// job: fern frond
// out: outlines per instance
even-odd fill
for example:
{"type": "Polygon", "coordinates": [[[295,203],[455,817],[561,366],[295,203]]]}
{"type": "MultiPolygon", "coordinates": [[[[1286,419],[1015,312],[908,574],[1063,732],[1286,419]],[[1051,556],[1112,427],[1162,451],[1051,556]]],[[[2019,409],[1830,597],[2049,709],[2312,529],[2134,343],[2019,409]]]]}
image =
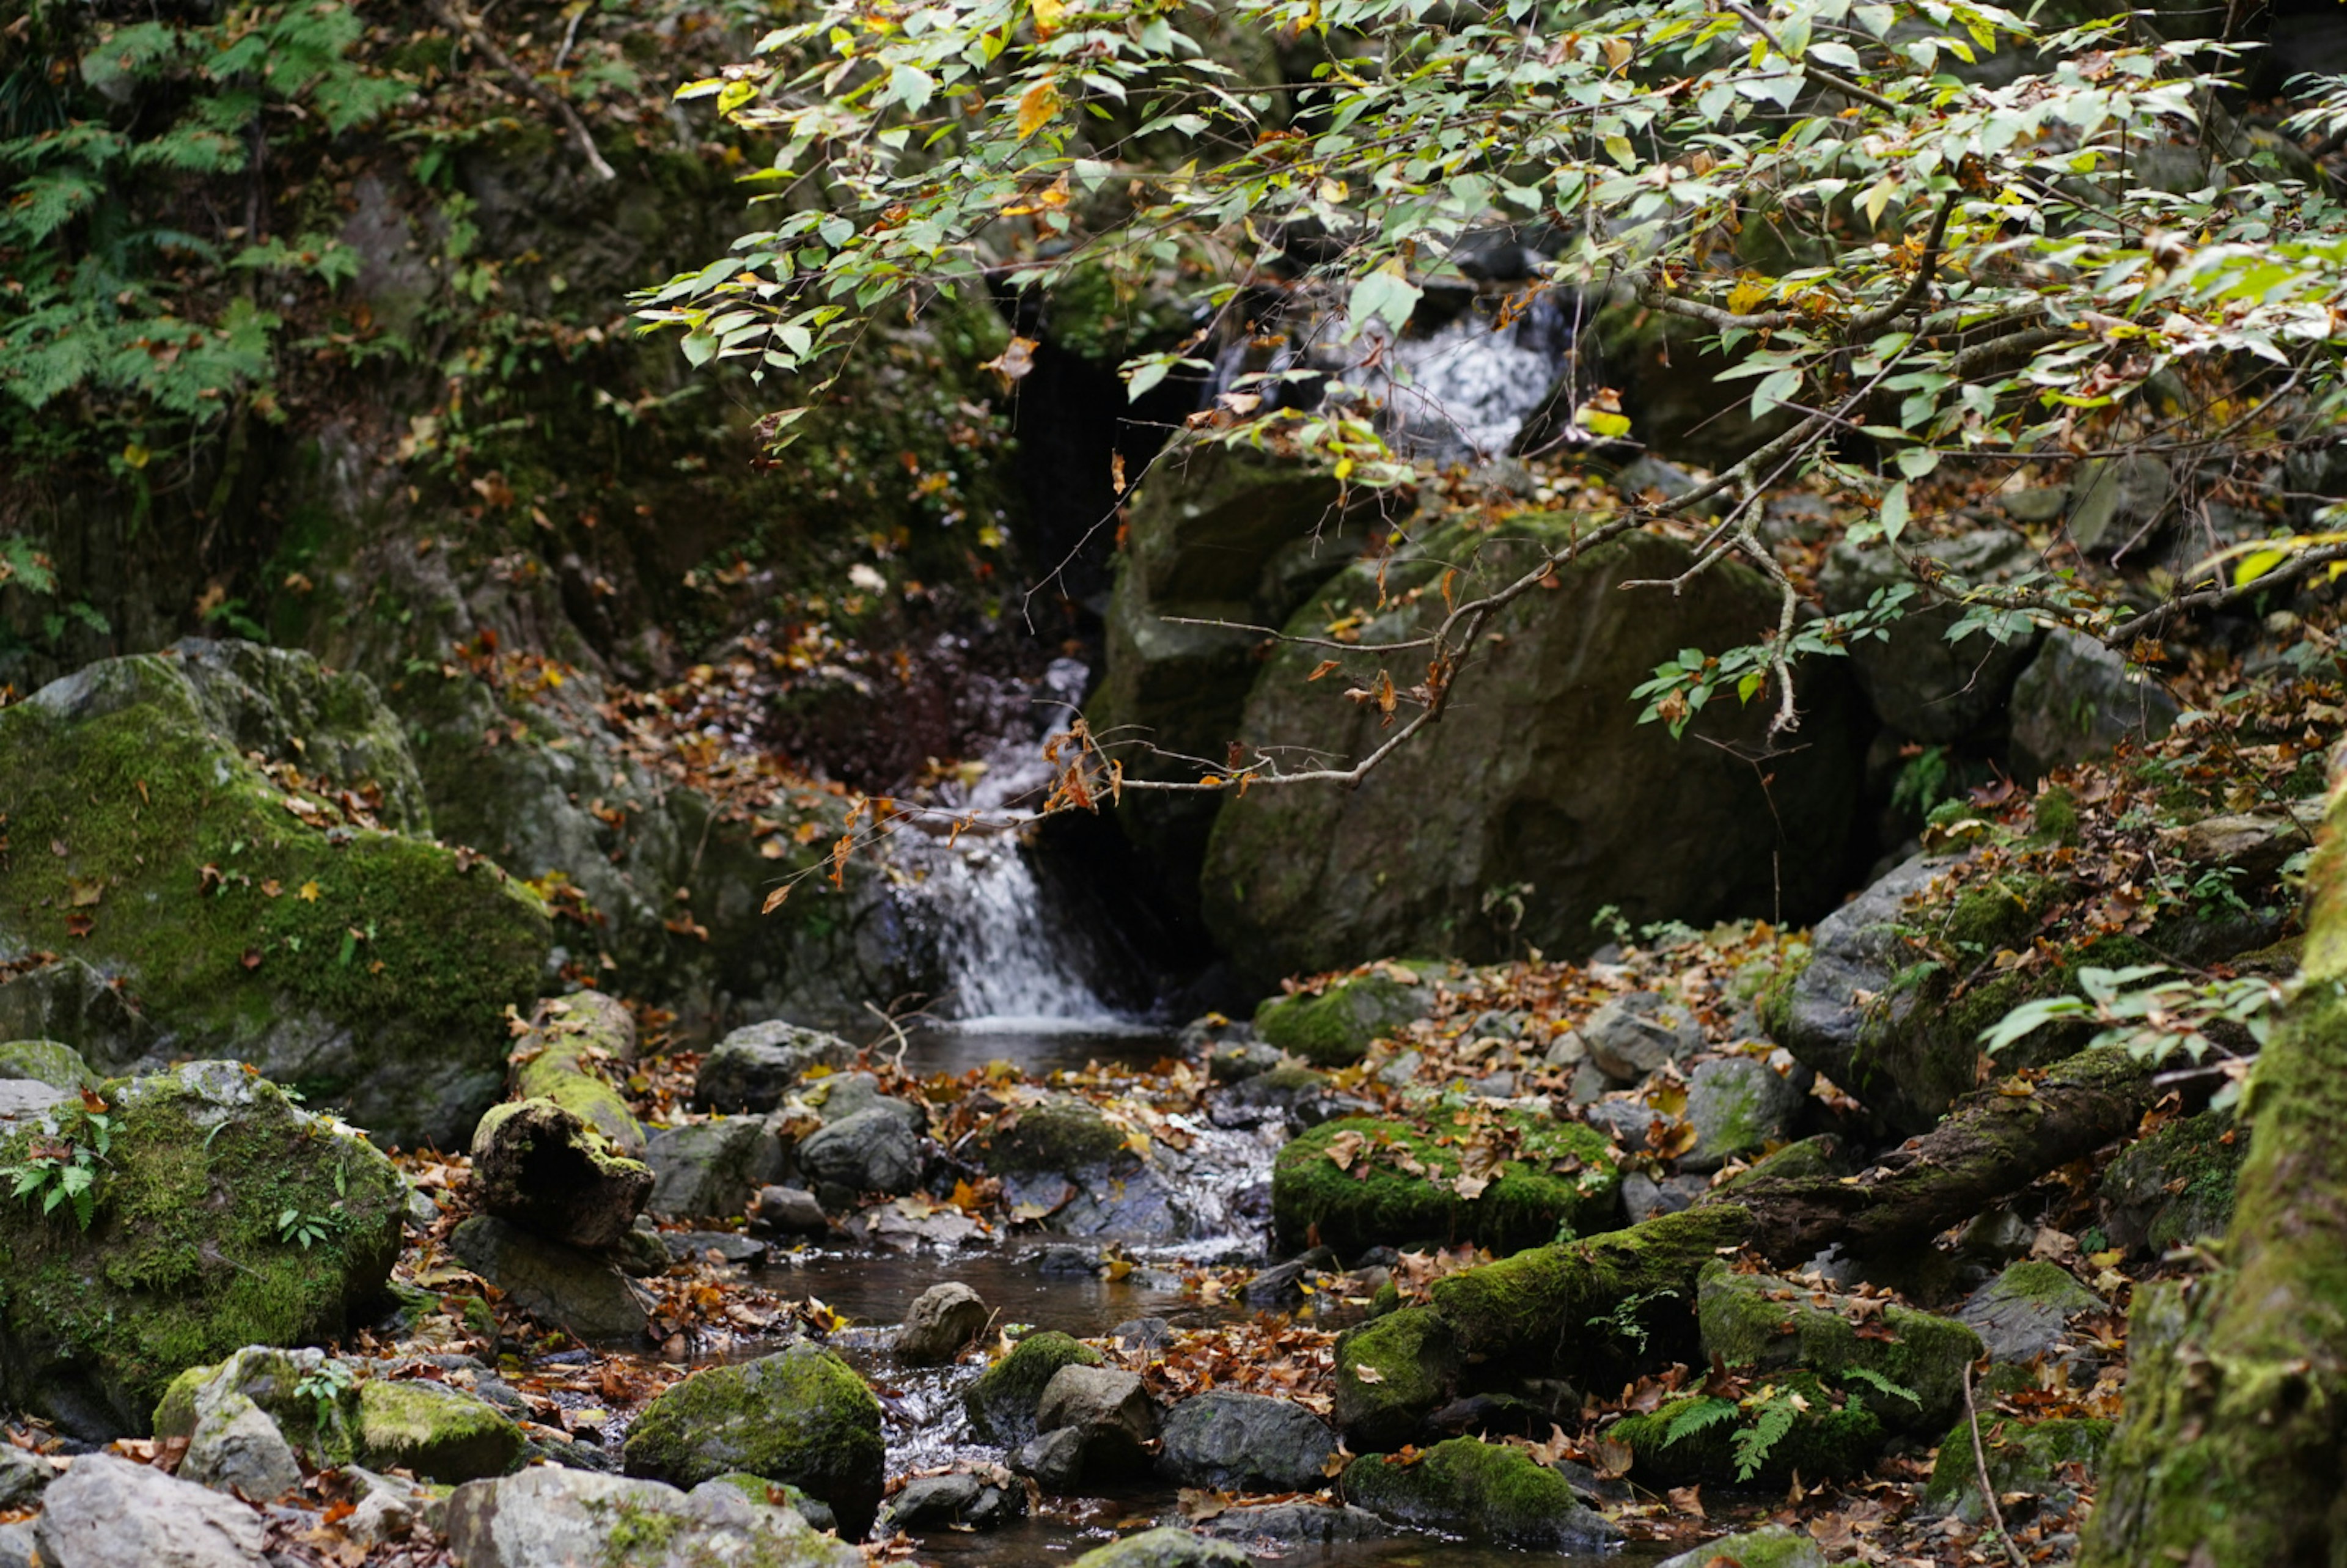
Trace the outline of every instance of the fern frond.
{"type": "Polygon", "coordinates": [[[1855,1379],[1887,1396],[1901,1399],[1916,1407],[1921,1408],[1921,1398],[1915,1391],[1902,1386],[1872,1368],[1853,1367],[1843,1369],[1841,1375],[1845,1382],[1855,1379]]]}
{"type": "Polygon", "coordinates": [[[1686,1406],[1673,1418],[1666,1430],[1663,1446],[1670,1446],[1685,1437],[1732,1419],[1739,1409],[1736,1401],[1719,1397],[1706,1397],[1686,1406]]]}
{"type": "Polygon", "coordinates": [[[1780,1395],[1760,1405],[1752,1425],[1735,1433],[1730,1441],[1737,1467],[1737,1481],[1749,1481],[1764,1465],[1768,1454],[1794,1425],[1797,1410],[1790,1399],[1780,1395]]]}

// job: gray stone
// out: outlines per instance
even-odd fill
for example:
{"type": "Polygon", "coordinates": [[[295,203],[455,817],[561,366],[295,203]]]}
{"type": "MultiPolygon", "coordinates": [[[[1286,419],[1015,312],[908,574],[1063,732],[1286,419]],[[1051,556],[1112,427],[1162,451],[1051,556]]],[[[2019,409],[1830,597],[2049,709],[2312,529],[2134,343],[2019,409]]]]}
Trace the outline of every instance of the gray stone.
{"type": "Polygon", "coordinates": [[[300,1486],[302,1473],[296,1453],[270,1415],[245,1395],[230,1390],[200,1418],[178,1472],[181,1479],[221,1491],[238,1491],[257,1502],[272,1500],[300,1486]]]}
{"type": "Polygon", "coordinates": [[[945,1282],[930,1287],[913,1301],[892,1345],[899,1359],[919,1366],[951,1361],[984,1330],[992,1317],[983,1301],[972,1288],[958,1282],[945,1282]]]}
{"type": "Polygon", "coordinates": [[[2313,847],[2313,827],[2320,819],[2319,803],[2310,803],[2303,817],[2296,811],[2279,810],[2211,815],[2188,825],[2178,845],[2186,859],[2198,866],[2213,866],[2238,871],[2251,884],[2262,884],[2273,877],[2291,856],[2313,847]]]}
{"type": "Polygon", "coordinates": [[[2050,522],[2062,516],[2068,505],[2068,492],[2060,487],[2040,487],[2003,491],[1993,498],[1997,507],[2016,522],[2036,524],[2050,522]]]}
{"type": "Polygon", "coordinates": [[[606,1259],[531,1235],[494,1216],[477,1215],[458,1225],[449,1237],[450,1249],[466,1266],[513,1297],[516,1305],[547,1325],[559,1326],[588,1339],[618,1339],[642,1336],[650,1321],[647,1303],[629,1280],[606,1259]]]}
{"type": "Polygon", "coordinates": [[[1609,1097],[1590,1102],[1583,1108],[1583,1117],[1590,1125],[1606,1133],[1623,1151],[1636,1153],[1648,1148],[1656,1112],[1642,1101],[1632,1097],[1609,1097]]]}
{"type": "Polygon", "coordinates": [[[769,1112],[781,1103],[805,1071],[812,1067],[844,1068],[855,1060],[855,1048],[839,1037],[776,1020],[733,1030],[705,1054],[695,1079],[694,1103],[701,1108],[726,1112],[769,1112]]]}
{"type": "Polygon", "coordinates": [[[2032,781],[2055,769],[2107,753],[2123,742],[2139,746],[2166,735],[2181,715],[2181,706],[2164,689],[2140,671],[2130,671],[2123,655],[2084,635],[2065,630],[2052,633],[2013,688],[2011,705],[2012,761],[2015,776],[2032,781]]]}
{"type": "Polygon", "coordinates": [[[1709,1189],[1706,1178],[1692,1174],[1656,1178],[1643,1172],[1631,1172],[1623,1177],[1621,1191],[1624,1212],[1630,1223],[1635,1225],[1657,1215],[1681,1212],[1692,1206],[1709,1189]]]}
{"type": "Polygon", "coordinates": [[[1158,1419],[1155,1407],[1137,1375],[1123,1370],[1077,1363],[1061,1368],[1044,1387],[1036,1411],[1037,1430],[1047,1433],[1065,1428],[1121,1432],[1130,1439],[1136,1448],[1158,1436],[1158,1419]]]}
{"type": "Polygon", "coordinates": [[[0,1568],[35,1568],[36,1549],[34,1523],[26,1522],[0,1524],[0,1568]]]}
{"type": "Polygon", "coordinates": [[[58,1472],[54,1460],[0,1440],[0,1510],[13,1510],[27,1506],[45,1490],[58,1472]]]}
{"type": "Polygon", "coordinates": [[[1214,1391],[1179,1401],[1168,1411],[1163,1422],[1160,1469],[1179,1484],[1247,1492],[1313,1491],[1327,1482],[1324,1466],[1337,1449],[1336,1433],[1321,1419],[1289,1401],[1252,1394],[1214,1391]]]}
{"type": "Polygon", "coordinates": [[[1657,1563],[1655,1568],[1705,1568],[1720,1562],[1749,1564],[1751,1568],[1826,1568],[1827,1559],[1818,1543],[1805,1533],[1780,1525],[1771,1524],[1754,1530],[1720,1537],[1657,1563]]]}
{"type": "Polygon", "coordinates": [[[190,1481],[104,1453],[83,1454],[45,1493],[43,1511],[34,1529],[43,1568],[246,1568],[262,1563],[262,1517],[251,1507],[190,1481]]]}
{"type": "Polygon", "coordinates": [[[0,1080],[34,1080],[69,1092],[97,1087],[100,1080],[77,1051],[53,1040],[22,1040],[0,1043],[0,1080]]]}
{"type": "Polygon", "coordinates": [[[36,1115],[72,1098],[70,1091],[36,1079],[0,1079],[0,1132],[14,1121],[36,1115]]]}
{"type": "Polygon", "coordinates": [[[785,1235],[822,1234],[829,1231],[830,1220],[815,1195],[805,1189],[769,1184],[759,1189],[748,1218],[752,1230],[761,1234],[785,1235]]]}
{"type": "Polygon", "coordinates": [[[1297,1549],[1379,1539],[1390,1532],[1375,1514],[1350,1506],[1302,1502],[1285,1502],[1229,1507],[1201,1522],[1198,1530],[1213,1538],[1236,1542],[1266,1557],[1285,1556],[1297,1549]]]}
{"type": "Polygon", "coordinates": [[[1249,1554],[1226,1542],[1205,1538],[1186,1530],[1168,1526],[1153,1529],[1092,1550],[1075,1559],[1070,1568],[1252,1568],[1249,1554]]]}
{"type": "Polygon", "coordinates": [[[46,1039],[76,1041],[81,1054],[96,1068],[110,1073],[121,1073],[140,1063],[156,1043],[158,1030],[130,1001],[123,987],[81,958],[68,957],[16,975],[0,985],[0,1035],[11,1039],[46,1039]]]}
{"type": "Polygon", "coordinates": [[[907,1102],[884,1096],[860,1110],[826,1123],[798,1144],[795,1156],[800,1168],[811,1178],[827,1208],[846,1207],[861,1194],[899,1195],[917,1189],[924,1164],[922,1146],[927,1119],[919,1108],[907,1102]]]}
{"type": "Polygon", "coordinates": [[[2140,546],[2165,522],[2173,485],[2167,462],[2146,454],[2133,454],[2115,458],[2095,458],[2080,463],[2071,487],[2067,528],[2073,542],[2083,554],[2116,557],[2140,546]]]}
{"type": "Polygon", "coordinates": [[[1700,1027],[1686,1010],[1653,992],[1634,991],[1612,999],[1594,1011],[1580,1029],[1592,1061],[1617,1082],[1635,1083],[1669,1061],[1682,1061],[1701,1049],[1705,1041],[1700,1027]]]}
{"type": "MultiPolygon", "coordinates": [[[[1848,653],[1859,683],[1882,721],[1904,736],[1930,744],[1979,739],[1995,731],[2008,693],[2036,647],[2036,632],[2028,630],[2003,644],[1983,631],[1952,642],[1946,634],[1963,615],[1961,606],[1931,603],[1920,595],[1908,600],[1904,618],[1889,627],[1887,637],[1853,640],[1848,653]]],[[[1903,563],[1884,548],[1868,549],[1844,543],[1832,548],[1819,580],[1819,592],[1829,614],[1846,615],[1865,610],[1877,593],[1914,581],[1903,563]]],[[[1967,585],[2000,581],[2036,568],[2039,562],[2024,538],[2008,530],[1983,530],[1923,544],[1922,551],[1967,585]]]]}
{"type": "Polygon", "coordinates": [[[663,1483],[549,1466],[460,1486],[447,1501],[446,1533],[454,1557],[466,1568],[570,1568],[589,1563],[610,1568],[860,1568],[863,1559],[854,1548],[816,1532],[793,1510],[753,1502],[739,1490],[712,1483],[688,1494],[663,1483]],[[622,1518],[639,1525],[621,1536],[613,1527],[622,1518]]]}
{"type": "Polygon", "coordinates": [[[2028,1363],[2044,1355],[2058,1355],[2078,1345],[2067,1331],[2072,1318],[2105,1308],[2107,1304],[2059,1266],[2047,1260],[2017,1262],[1970,1296],[1955,1317],[1973,1329],[1997,1362],[2028,1363]]]}
{"type": "Polygon", "coordinates": [[[678,1260],[708,1261],[713,1254],[717,1262],[739,1266],[752,1266],[764,1261],[770,1250],[766,1243],[751,1236],[720,1231],[661,1232],[660,1240],[669,1256],[678,1260]]]}
{"type": "Polygon", "coordinates": [[[1075,1427],[1065,1427],[1025,1440],[1010,1455],[1009,1465],[1015,1473],[1030,1478],[1046,1493],[1063,1494],[1075,1491],[1085,1480],[1089,1434],[1075,1427]]]}
{"type": "Polygon", "coordinates": [[[743,1214],[752,1194],[781,1174],[784,1162],[781,1143],[762,1120],[745,1117],[725,1117],[661,1130],[651,1138],[645,1157],[654,1179],[646,1207],[655,1214],[681,1218],[729,1216],[743,1214]]]}
{"type": "Polygon", "coordinates": [[[1785,1141],[1804,1102],[1813,1073],[1797,1065],[1791,1074],[1779,1074],[1766,1061],[1746,1054],[1700,1062],[1689,1075],[1686,1116],[1697,1131],[1696,1143],[1679,1158],[1682,1168],[1694,1172],[1715,1172],[1730,1160],[1759,1154],[1768,1144],[1785,1141]]]}
{"type": "Polygon", "coordinates": [[[878,1532],[885,1536],[900,1530],[948,1528],[958,1525],[984,1531],[1026,1516],[1027,1491],[998,1469],[988,1478],[968,1472],[911,1478],[882,1511],[878,1532]]]}

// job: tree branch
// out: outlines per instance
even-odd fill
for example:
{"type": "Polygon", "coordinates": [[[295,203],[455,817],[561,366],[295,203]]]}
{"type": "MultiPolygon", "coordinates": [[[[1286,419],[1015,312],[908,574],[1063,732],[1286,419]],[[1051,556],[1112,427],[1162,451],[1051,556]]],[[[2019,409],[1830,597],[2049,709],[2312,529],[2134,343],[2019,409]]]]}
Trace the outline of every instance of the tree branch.
{"type": "Polygon", "coordinates": [[[427,0],[427,8],[436,20],[475,46],[490,62],[511,78],[525,95],[561,120],[596,178],[606,181],[617,179],[617,174],[600,153],[585,124],[568,101],[545,87],[521,67],[453,0],[427,0]]]}

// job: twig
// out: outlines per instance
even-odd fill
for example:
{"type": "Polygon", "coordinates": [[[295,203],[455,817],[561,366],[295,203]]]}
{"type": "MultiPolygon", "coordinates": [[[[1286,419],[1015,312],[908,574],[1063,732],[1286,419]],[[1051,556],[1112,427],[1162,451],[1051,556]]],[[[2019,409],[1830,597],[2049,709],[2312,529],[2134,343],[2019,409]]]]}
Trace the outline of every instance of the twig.
{"type": "Polygon", "coordinates": [[[607,182],[619,177],[600,153],[585,124],[569,102],[548,89],[525,71],[480,28],[477,22],[444,0],[427,0],[429,13],[441,24],[473,44],[489,62],[510,77],[525,95],[561,120],[594,174],[607,182]]]}
{"type": "Polygon", "coordinates": [[[2008,1532],[1996,1500],[1986,1463],[1972,1384],[1973,1368],[1969,1360],[1963,1367],[1962,1386],[1977,1477],[1987,1514],[1993,1529],[2015,1568],[2029,1568],[2026,1560],[2008,1532]]]}
{"type": "Polygon", "coordinates": [[[561,71],[575,43],[580,25],[589,8],[589,0],[578,0],[572,7],[564,37],[552,61],[551,70],[557,74],[561,71]]]}
{"type": "Polygon", "coordinates": [[[866,1000],[862,1004],[866,1009],[880,1020],[894,1036],[897,1042],[897,1050],[891,1061],[890,1069],[892,1074],[901,1074],[903,1060],[909,1047],[909,1037],[896,1018],[866,1000]]]}
{"type": "MultiPolygon", "coordinates": [[[[1907,112],[1904,107],[1807,60],[1797,62],[1802,73],[1831,90],[1892,113],[1902,115],[1907,112]]],[[[1746,20],[1781,55],[1790,61],[1791,54],[1762,18],[1747,7],[1732,1],[1727,8],[1746,20]]]]}

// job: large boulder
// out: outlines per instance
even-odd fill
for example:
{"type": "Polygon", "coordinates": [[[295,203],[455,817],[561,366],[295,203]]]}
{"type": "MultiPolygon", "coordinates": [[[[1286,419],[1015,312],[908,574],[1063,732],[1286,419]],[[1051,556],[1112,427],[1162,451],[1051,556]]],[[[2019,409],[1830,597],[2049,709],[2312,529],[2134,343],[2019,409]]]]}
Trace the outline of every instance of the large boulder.
{"type": "Polygon", "coordinates": [[[587,1563],[608,1568],[855,1568],[864,1561],[854,1548],[816,1532],[796,1511],[755,1501],[728,1481],[712,1479],[687,1492],[660,1482],[549,1466],[496,1480],[477,1481],[458,1488],[447,1502],[446,1534],[456,1560],[466,1568],[571,1568],[587,1563]]]}
{"type": "Polygon", "coordinates": [[[25,1163],[36,1140],[103,1152],[84,1225],[71,1202],[45,1215],[37,1202],[0,1201],[0,1393],[82,1436],[110,1437],[144,1430],[164,1387],[185,1368],[219,1361],[246,1345],[289,1345],[342,1335],[362,1321],[382,1292],[397,1253],[407,1188],[388,1160],[349,1129],[298,1108],[276,1086],[236,1063],[210,1061],[109,1085],[104,1133],[77,1099],[22,1122],[0,1138],[0,1165],[25,1163]]]}
{"type": "Polygon", "coordinates": [[[1364,1456],[1346,1467],[1340,1486],[1346,1501],[1396,1522],[1530,1550],[1594,1552],[1621,1541],[1620,1528],[1582,1503],[1565,1476],[1534,1460],[1522,1448],[1460,1438],[1441,1442],[1416,1456],[1364,1456]]]}
{"type": "Polygon", "coordinates": [[[41,1563],[50,1568],[261,1568],[264,1528],[261,1512],[237,1500],[158,1470],[101,1452],[79,1457],[66,1475],[48,1487],[35,1532],[41,1563]]]}
{"type": "Polygon", "coordinates": [[[2056,768],[2107,753],[2123,742],[2139,747],[2168,733],[2181,715],[2181,704],[2145,671],[2130,665],[2122,654],[2078,633],[2064,630],[2052,633],[2013,687],[2011,723],[2013,768],[2015,777],[2032,781],[2056,768]]]}
{"type": "MultiPolygon", "coordinates": [[[[1758,576],[1735,565],[1715,565],[1677,593],[1624,584],[1681,577],[1692,562],[1684,544],[1636,533],[1589,548],[1496,616],[1442,717],[1349,789],[1260,787],[1223,799],[1200,885],[1208,926],[1247,976],[1266,984],[1283,973],[1330,969],[1396,951],[1494,958],[1531,945],[1559,953],[1593,946],[1593,917],[1607,904],[1635,921],[1817,910],[1838,895],[1856,801],[1859,746],[1845,676],[1821,664],[1803,676],[1799,744],[1757,767],[1773,701],[1740,706],[1724,692],[1675,741],[1665,724],[1642,723],[1631,692],[1688,647],[1714,652],[1754,642],[1778,623],[1778,597],[1758,576]]],[[[1570,537],[1567,517],[1519,517],[1498,537],[1440,528],[1378,563],[1348,569],[1291,620],[1290,630],[1321,639],[1334,623],[1356,622],[1365,644],[1425,633],[1445,612],[1437,586],[1454,566],[1453,600],[1499,588],[1570,537]]],[[[1239,737],[1251,753],[1356,760],[1391,736],[1378,705],[1345,693],[1376,686],[1377,659],[1353,658],[1343,678],[1310,681],[1326,648],[1283,645],[1262,666],[1239,737]]],[[[1397,687],[1416,682],[1422,662],[1390,671],[1397,687]]]]}
{"type": "MultiPolygon", "coordinates": [[[[2013,684],[2037,648],[2037,632],[2030,627],[2005,642],[1980,630],[1952,642],[1946,635],[1964,614],[1961,604],[1932,604],[1917,598],[1884,637],[1856,639],[1847,650],[1853,671],[1874,710],[1886,724],[1912,740],[1932,744],[1998,739],[2013,684]]],[[[1831,548],[1818,583],[1827,611],[1839,616],[1864,611],[1870,602],[1902,585],[1916,592],[1913,574],[1887,548],[1864,549],[1844,542],[1831,548]]],[[[2020,533],[1995,528],[1924,543],[1917,553],[1968,585],[1992,584],[2038,566],[2036,556],[2020,533]]]]}
{"type": "Polygon", "coordinates": [[[774,1111],[811,1067],[843,1069],[855,1059],[855,1048],[837,1036],[779,1020],[771,1020],[732,1030],[704,1055],[695,1080],[694,1101],[702,1108],[726,1112],[774,1111]]]}
{"type": "Polygon", "coordinates": [[[879,1402],[854,1370],[832,1352],[802,1341],[778,1353],[744,1363],[707,1368],[661,1394],[637,1417],[622,1450],[628,1472],[688,1486],[740,1471],[799,1487],[834,1510],[849,1539],[859,1538],[872,1523],[882,1496],[885,1458],[879,1402]]]}
{"type": "Polygon", "coordinates": [[[1309,1492],[1325,1483],[1325,1466],[1337,1447],[1336,1435],[1325,1422],[1293,1402],[1259,1395],[1218,1390],[1194,1396],[1176,1403],[1162,1420],[1160,1468],[1179,1484],[1242,1492],[1309,1492]]]}
{"type": "Polygon", "coordinates": [[[655,1214],[682,1218],[739,1215],[755,1193],[783,1173],[783,1149],[773,1130],[761,1118],[720,1117],[708,1121],[663,1129],[651,1138],[646,1156],[652,1176],[649,1206],[655,1214]]]}
{"type": "Polygon", "coordinates": [[[17,844],[43,846],[0,862],[0,959],[64,949],[128,983],[154,1033],[142,1044],[149,1057],[234,1056],[396,1141],[458,1146],[504,1078],[505,1011],[535,995],[550,943],[548,918],[538,897],[491,866],[432,842],[396,726],[363,678],[331,675],[304,656],[200,645],[91,665],[0,713],[0,808],[17,844]]]}

